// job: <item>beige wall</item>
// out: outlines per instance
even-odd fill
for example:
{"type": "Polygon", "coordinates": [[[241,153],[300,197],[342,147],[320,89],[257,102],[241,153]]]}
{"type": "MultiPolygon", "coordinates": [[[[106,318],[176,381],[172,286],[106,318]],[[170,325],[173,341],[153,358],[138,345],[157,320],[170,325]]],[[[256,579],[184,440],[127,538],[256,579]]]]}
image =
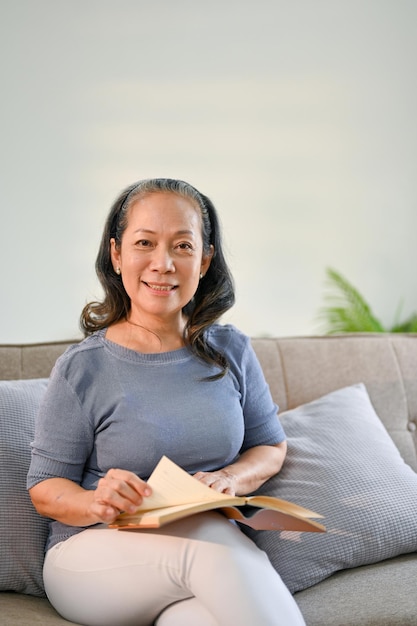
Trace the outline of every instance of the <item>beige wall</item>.
{"type": "Polygon", "coordinates": [[[227,318],[250,334],[308,334],[318,331],[315,315],[323,301],[325,267],[331,265],[343,273],[363,292],[382,321],[392,323],[399,300],[404,299],[402,318],[417,309],[417,124],[417,39],[415,35],[417,4],[414,0],[256,0],[165,1],[119,0],[18,0],[0,5],[1,129],[1,281],[0,342],[59,340],[78,335],[78,315],[85,301],[100,294],[93,267],[104,218],[117,192],[132,181],[153,175],[185,178],[212,198],[221,214],[229,258],[237,284],[238,302],[227,318]]]}

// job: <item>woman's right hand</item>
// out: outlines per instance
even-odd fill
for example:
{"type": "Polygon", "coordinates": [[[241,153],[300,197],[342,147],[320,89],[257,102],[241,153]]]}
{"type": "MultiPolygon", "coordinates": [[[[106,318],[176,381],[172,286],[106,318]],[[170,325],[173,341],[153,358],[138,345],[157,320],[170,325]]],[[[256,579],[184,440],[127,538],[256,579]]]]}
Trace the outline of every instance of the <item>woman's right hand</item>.
{"type": "Polygon", "coordinates": [[[117,516],[122,512],[134,513],[141,504],[145,496],[151,495],[151,489],[147,483],[139,478],[133,473],[125,470],[117,469],[110,469],[99,481],[96,489],[93,493],[93,499],[90,507],[92,515],[96,517],[98,521],[106,523],[112,523],[117,516]]]}
{"type": "Polygon", "coordinates": [[[90,526],[97,523],[112,523],[121,511],[135,512],[145,497],[151,494],[151,489],[148,484],[133,473],[126,470],[116,469],[110,469],[99,481],[96,490],[87,490],[70,480],[63,478],[49,478],[39,483],[30,489],[30,495],[33,503],[39,514],[73,526],[90,526]]]}

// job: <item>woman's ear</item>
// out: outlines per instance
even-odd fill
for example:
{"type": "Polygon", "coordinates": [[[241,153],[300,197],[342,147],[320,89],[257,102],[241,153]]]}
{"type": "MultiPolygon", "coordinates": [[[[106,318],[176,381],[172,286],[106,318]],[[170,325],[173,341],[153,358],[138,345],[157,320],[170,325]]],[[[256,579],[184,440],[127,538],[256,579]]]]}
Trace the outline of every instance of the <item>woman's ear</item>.
{"type": "Polygon", "coordinates": [[[112,263],[114,270],[116,273],[120,273],[120,252],[117,247],[115,238],[111,238],[110,241],[110,254],[112,263]]]}
{"type": "Polygon", "coordinates": [[[210,244],[210,250],[208,254],[203,256],[201,266],[200,273],[204,276],[208,270],[210,266],[211,262],[214,252],[214,246],[210,244]]]}

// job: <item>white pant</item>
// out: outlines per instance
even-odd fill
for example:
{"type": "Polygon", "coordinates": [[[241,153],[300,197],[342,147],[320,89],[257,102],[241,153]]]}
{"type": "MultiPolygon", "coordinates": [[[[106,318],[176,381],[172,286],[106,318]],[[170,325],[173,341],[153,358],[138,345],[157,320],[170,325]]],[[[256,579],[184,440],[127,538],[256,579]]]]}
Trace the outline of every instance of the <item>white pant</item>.
{"type": "Polygon", "coordinates": [[[157,530],[135,531],[121,531],[109,529],[104,526],[87,529],[50,549],[45,559],[44,576],[46,592],[53,606],[65,619],[89,626],[197,626],[304,626],[304,621],[294,600],[265,555],[239,529],[220,514],[211,512],[190,517],[157,530]]]}

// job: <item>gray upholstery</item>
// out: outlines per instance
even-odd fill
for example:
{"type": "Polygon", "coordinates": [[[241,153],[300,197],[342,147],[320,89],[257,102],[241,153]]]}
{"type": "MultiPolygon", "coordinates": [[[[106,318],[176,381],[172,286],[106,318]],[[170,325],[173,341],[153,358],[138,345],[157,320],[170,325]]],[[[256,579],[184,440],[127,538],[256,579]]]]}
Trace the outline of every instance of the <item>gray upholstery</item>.
{"type": "MultiPolygon", "coordinates": [[[[348,335],[339,337],[312,337],[255,339],[253,342],[275,399],[282,411],[299,406],[337,389],[362,382],[366,387],[375,409],[407,463],[417,470],[417,335],[348,335]]],[[[417,577],[417,554],[413,553],[377,563],[339,572],[316,585],[295,594],[308,626],[401,626],[417,624],[417,598],[415,589],[417,577]]],[[[57,356],[65,349],[69,342],[30,346],[0,346],[0,379],[38,378],[47,377],[57,356]]],[[[45,599],[26,595],[1,592],[0,597],[0,614],[2,623],[23,626],[38,624],[50,626],[69,624],[56,614],[45,599]]]]}
{"type": "Polygon", "coordinates": [[[243,529],[267,555],[291,592],[301,591],[325,579],[336,571],[374,563],[403,554],[417,551],[417,474],[404,461],[373,408],[364,384],[356,384],[334,391],[308,403],[282,413],[281,419],[288,440],[288,455],[282,471],[265,482],[257,492],[297,503],[323,515],[327,533],[303,533],[268,531],[256,531],[250,528],[243,529]]]}
{"type": "Polygon", "coordinates": [[[30,444],[33,440],[35,419],[40,402],[46,390],[47,379],[27,379],[29,380],[0,381],[0,526],[1,548],[0,571],[0,590],[15,591],[33,595],[44,596],[44,590],[42,573],[44,548],[48,532],[48,521],[37,514],[31,503],[26,487],[26,478],[31,459],[30,444]]]}

